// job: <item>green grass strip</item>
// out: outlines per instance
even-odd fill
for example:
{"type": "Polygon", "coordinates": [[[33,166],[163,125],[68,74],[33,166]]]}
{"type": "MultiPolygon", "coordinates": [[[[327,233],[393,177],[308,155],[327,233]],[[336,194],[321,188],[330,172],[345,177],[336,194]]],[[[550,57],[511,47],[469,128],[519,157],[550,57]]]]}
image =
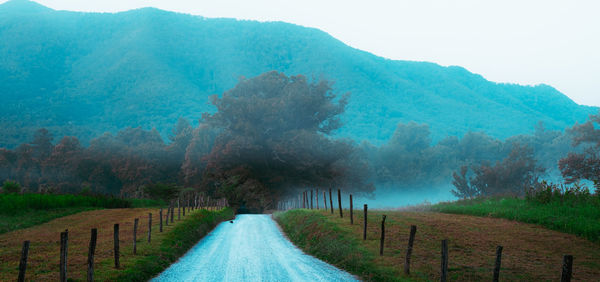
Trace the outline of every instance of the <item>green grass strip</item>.
{"type": "Polygon", "coordinates": [[[26,194],[0,194],[0,215],[5,215],[12,216],[26,213],[32,210],[48,210],[64,208],[82,207],[105,208],[133,208],[158,206],[165,203],[161,201],[142,199],[123,199],[110,196],[96,195],[55,194],[24,193],[26,194]]]}
{"type": "Polygon", "coordinates": [[[592,202],[583,202],[579,203],[554,201],[547,203],[541,203],[519,198],[480,198],[476,199],[461,200],[453,202],[436,204],[430,208],[434,211],[455,214],[463,214],[479,216],[485,216],[508,219],[528,223],[537,224],[553,230],[574,234],[587,239],[593,242],[600,242],[600,206],[592,202]]]}
{"type": "Polygon", "coordinates": [[[27,228],[48,222],[54,219],[78,213],[84,211],[109,208],[132,208],[157,207],[165,203],[162,201],[143,199],[122,199],[109,196],[97,195],[93,196],[87,195],[61,194],[48,194],[26,193],[24,194],[0,194],[0,234],[20,229],[27,228]]]}
{"type": "Polygon", "coordinates": [[[74,207],[70,208],[63,208],[47,210],[42,212],[33,210],[29,210],[26,212],[11,216],[0,216],[0,234],[1,234],[15,230],[27,228],[48,222],[54,219],[86,211],[97,209],[92,207],[74,207]]]}
{"type": "Polygon", "coordinates": [[[227,208],[219,211],[208,211],[204,210],[196,211],[187,216],[172,229],[168,231],[158,248],[149,250],[149,253],[137,260],[132,266],[122,270],[116,278],[116,281],[147,281],[160,273],[183,255],[218,224],[223,221],[231,219],[234,217],[233,209],[227,208]]]}
{"type": "Polygon", "coordinates": [[[275,214],[275,218],[290,240],[297,246],[309,254],[358,276],[365,281],[404,281],[395,276],[392,270],[379,266],[374,263],[375,256],[360,244],[359,240],[348,230],[329,220],[324,216],[315,211],[305,210],[293,210],[275,214]]]}

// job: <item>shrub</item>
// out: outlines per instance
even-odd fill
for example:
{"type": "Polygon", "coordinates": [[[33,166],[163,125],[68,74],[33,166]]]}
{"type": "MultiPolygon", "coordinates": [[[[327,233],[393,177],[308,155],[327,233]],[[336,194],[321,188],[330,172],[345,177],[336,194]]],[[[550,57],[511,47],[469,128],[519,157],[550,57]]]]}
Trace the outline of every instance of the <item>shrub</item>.
{"type": "Polygon", "coordinates": [[[576,183],[571,186],[561,185],[545,182],[547,181],[542,181],[540,184],[529,188],[526,194],[526,199],[531,202],[535,202],[543,204],[555,203],[580,204],[598,204],[600,199],[597,194],[592,194],[587,186],[576,183]]]}
{"type": "Polygon", "coordinates": [[[2,190],[5,193],[18,193],[21,191],[21,187],[20,184],[14,181],[13,181],[8,180],[3,183],[2,190]]]}

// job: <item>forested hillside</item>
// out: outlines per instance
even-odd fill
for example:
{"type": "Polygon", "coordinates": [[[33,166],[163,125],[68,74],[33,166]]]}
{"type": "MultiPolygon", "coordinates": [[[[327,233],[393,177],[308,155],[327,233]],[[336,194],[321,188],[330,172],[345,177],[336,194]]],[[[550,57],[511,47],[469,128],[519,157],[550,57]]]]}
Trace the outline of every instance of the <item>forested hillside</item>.
{"type": "Polygon", "coordinates": [[[143,9],[114,14],[56,11],[26,0],[14,0],[0,5],[0,91],[2,102],[0,147],[12,147],[32,139],[34,131],[44,126],[56,136],[78,136],[84,144],[107,131],[115,133],[126,127],[156,128],[165,140],[171,127],[181,117],[197,121],[203,112],[215,112],[208,100],[209,95],[222,93],[236,84],[240,77],[253,77],[272,69],[291,75],[301,74],[314,79],[327,79],[335,82],[334,89],[339,93],[351,92],[347,109],[342,118],[346,124],[337,132],[341,136],[381,144],[390,138],[398,123],[412,121],[429,124],[434,141],[449,135],[461,136],[469,131],[483,131],[497,139],[532,132],[537,121],[543,121],[548,129],[563,129],[597,112],[597,108],[578,105],[550,86],[523,86],[491,82],[460,67],[443,67],[432,63],[389,60],[349,47],[322,31],[280,22],[266,23],[228,19],[212,19],[151,9],[143,9]]]}

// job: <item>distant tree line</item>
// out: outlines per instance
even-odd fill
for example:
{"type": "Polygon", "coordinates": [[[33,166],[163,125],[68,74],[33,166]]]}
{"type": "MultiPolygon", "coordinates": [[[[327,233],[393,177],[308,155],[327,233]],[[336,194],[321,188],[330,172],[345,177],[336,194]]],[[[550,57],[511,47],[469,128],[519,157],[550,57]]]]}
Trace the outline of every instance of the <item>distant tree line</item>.
{"type": "Polygon", "coordinates": [[[174,126],[166,144],[156,129],[126,128],[114,134],[107,133],[92,140],[87,148],[75,137],[64,137],[55,144],[51,133],[45,129],[38,130],[31,141],[12,150],[0,148],[0,180],[10,180],[11,188],[18,184],[32,192],[80,192],[83,188],[96,193],[116,194],[133,197],[151,196],[161,198],[173,197],[183,187],[192,188],[214,196],[226,196],[231,204],[260,209],[270,207],[278,199],[292,195],[307,187],[336,188],[367,194],[374,190],[374,184],[383,189],[406,189],[453,183],[458,197],[501,194],[522,194],[524,186],[533,185],[541,179],[563,176],[570,183],[586,179],[599,183],[600,160],[598,154],[600,147],[600,134],[596,126],[600,120],[600,115],[590,117],[589,121],[563,132],[546,130],[540,122],[533,134],[515,136],[502,141],[480,132],[470,132],[459,138],[452,135],[433,143],[428,125],[415,123],[399,124],[390,140],[379,146],[364,142],[359,145],[347,139],[334,138],[333,133],[342,127],[340,116],[345,110],[349,95],[335,95],[328,81],[310,82],[303,76],[289,76],[276,72],[270,72],[251,79],[243,79],[232,89],[212,98],[212,103],[218,110],[214,113],[204,113],[198,126],[194,127],[185,119],[180,119],[174,126]]]}
{"type": "Polygon", "coordinates": [[[413,123],[399,124],[391,139],[385,144],[377,146],[364,142],[361,147],[370,166],[370,177],[379,189],[420,189],[454,183],[456,195],[460,197],[470,197],[480,195],[507,194],[523,194],[525,188],[543,179],[554,181],[561,181],[561,172],[558,167],[559,161],[570,153],[579,156],[579,152],[583,152],[583,147],[578,144],[573,144],[574,133],[572,129],[565,132],[548,130],[540,122],[535,128],[533,134],[516,136],[503,140],[496,139],[481,132],[469,132],[460,138],[453,135],[433,143],[428,125],[413,123]]]}
{"type": "Polygon", "coordinates": [[[144,130],[140,128],[126,128],[115,135],[108,133],[92,140],[89,147],[82,147],[77,137],[64,137],[54,146],[52,134],[45,129],[38,130],[30,143],[22,144],[13,150],[0,149],[0,179],[15,180],[28,190],[43,192],[78,192],[84,187],[94,192],[117,194],[138,197],[145,192],[155,195],[171,195],[169,187],[175,186],[195,188],[211,195],[228,197],[230,204],[260,209],[271,206],[275,200],[309,187],[342,187],[347,191],[369,193],[375,188],[368,183],[368,166],[365,160],[360,158],[360,150],[352,141],[330,138],[331,133],[342,126],[339,115],[345,111],[348,95],[338,96],[332,93],[331,84],[327,81],[311,83],[303,76],[288,77],[278,72],[269,72],[252,79],[244,79],[234,88],[224,93],[221,98],[214,96],[211,102],[219,109],[215,114],[204,113],[199,126],[194,128],[186,119],[180,119],[169,137],[170,143],[166,145],[157,130],[144,130]]]}

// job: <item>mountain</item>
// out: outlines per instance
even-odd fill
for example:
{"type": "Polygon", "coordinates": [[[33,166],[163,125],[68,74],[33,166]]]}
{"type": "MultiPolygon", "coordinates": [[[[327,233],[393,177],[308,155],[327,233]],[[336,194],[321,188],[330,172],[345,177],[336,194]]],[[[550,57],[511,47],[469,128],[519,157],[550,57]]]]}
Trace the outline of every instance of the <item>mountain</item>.
{"type": "Polygon", "coordinates": [[[458,66],[444,67],[433,63],[391,60],[352,48],[322,31],[281,22],[262,22],[227,19],[212,19],[148,8],[118,13],[84,13],[53,10],[27,0],[14,0],[0,5],[0,96],[3,100],[0,118],[0,147],[13,147],[30,139],[34,130],[44,126],[57,136],[72,135],[80,137],[84,143],[105,132],[113,132],[128,126],[158,129],[165,138],[180,116],[197,122],[202,112],[213,111],[207,97],[212,94],[219,94],[235,85],[241,77],[252,77],[273,69],[291,75],[302,74],[312,79],[324,78],[335,82],[334,89],[338,93],[352,92],[344,118],[346,125],[337,135],[379,144],[389,138],[399,122],[415,121],[429,124],[435,140],[447,135],[461,135],[468,131],[482,131],[499,138],[531,132],[538,121],[543,121],[547,129],[563,129],[597,112],[598,108],[579,105],[548,85],[528,86],[493,83],[458,66]]]}

